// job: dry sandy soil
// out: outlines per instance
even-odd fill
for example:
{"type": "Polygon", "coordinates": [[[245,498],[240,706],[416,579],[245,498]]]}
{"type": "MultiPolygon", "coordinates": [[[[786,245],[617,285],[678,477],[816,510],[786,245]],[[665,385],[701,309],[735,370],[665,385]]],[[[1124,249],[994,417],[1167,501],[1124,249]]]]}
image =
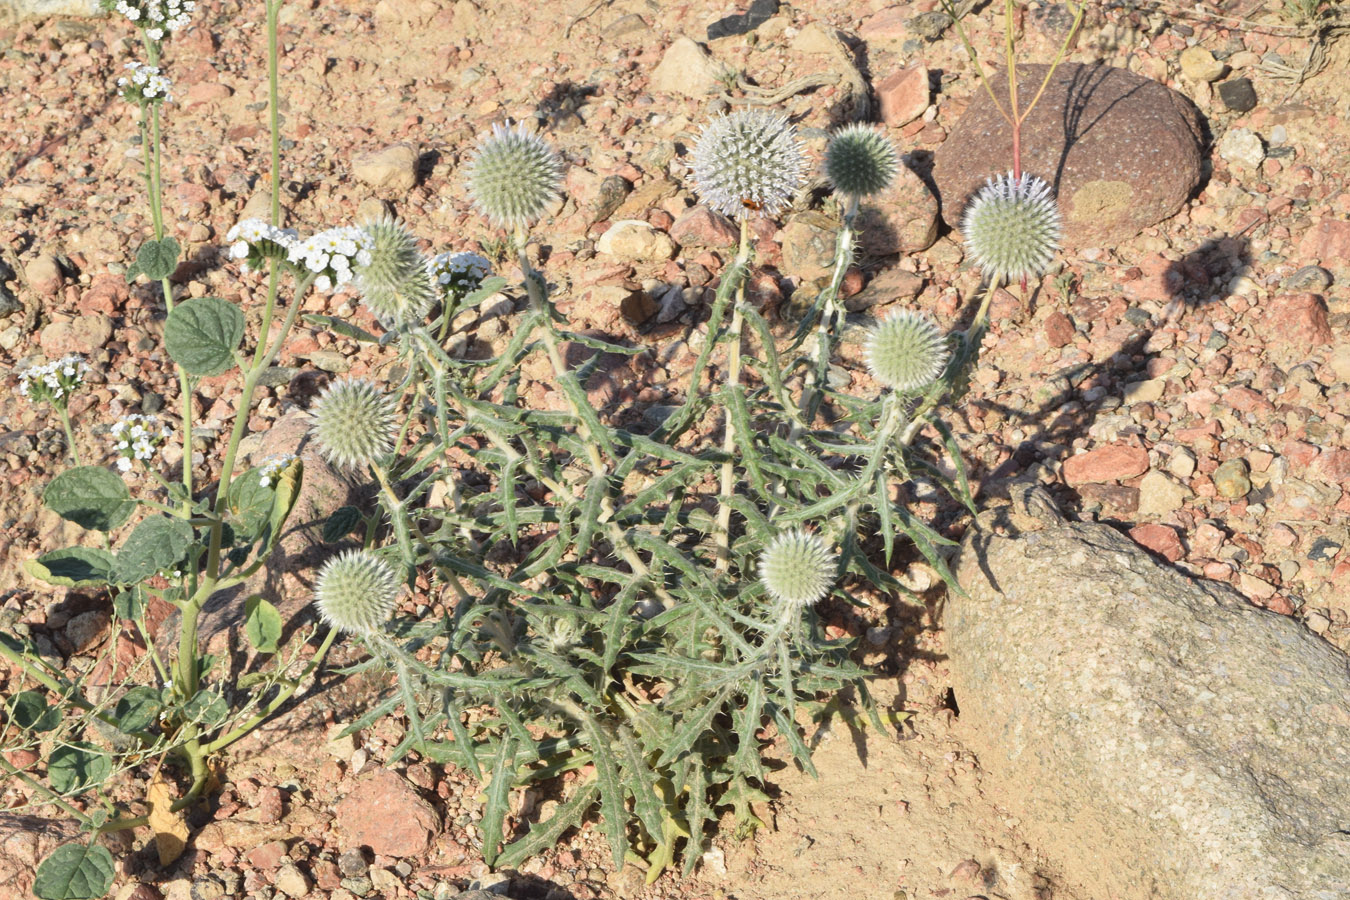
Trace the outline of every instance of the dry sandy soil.
{"type": "MultiPolygon", "coordinates": [[[[1200,192],[1177,217],[1115,247],[1074,249],[1029,305],[1005,295],[969,402],[952,419],[977,478],[1035,470],[1078,515],[1171,528],[1183,568],[1224,580],[1345,647],[1350,635],[1350,492],[1349,268],[1347,41],[1327,47],[1328,65],[1296,90],[1282,75],[1301,68],[1312,45],[1277,15],[1278,0],[1208,4],[1096,3],[1070,59],[1107,61],[1168,83],[1196,101],[1216,138],[1239,126],[1261,134],[1268,157],[1254,170],[1216,158],[1200,192]],[[1062,483],[1058,462],[1076,451],[1122,442],[1141,447],[1185,489],[1175,509],[1141,514],[1139,479],[1081,491],[1062,483]],[[1304,285],[1325,298],[1332,344],[1294,346],[1261,315],[1266,300],[1304,285]],[[1247,114],[1227,112],[1212,86],[1180,75],[1180,51],[1197,42],[1254,82],[1260,103],[1247,114]],[[1209,476],[1230,458],[1249,462],[1253,493],[1225,500],[1209,476]],[[1194,291],[1180,305],[1165,272],[1183,263],[1194,291]],[[1123,385],[1154,378],[1147,400],[1123,385]]],[[[663,229],[693,198],[684,161],[711,102],[653,92],[649,79],[674,37],[704,39],[707,24],[731,11],[721,0],[568,2],[505,0],[290,0],[283,16],[284,196],[291,223],[305,231],[354,222],[384,200],[436,251],[490,248],[497,237],[469,208],[460,169],[475,136],[497,121],[533,117],[568,160],[570,200],[542,228],[551,278],[573,286],[572,319],[660,348],[697,327],[706,306],[658,329],[636,324],[583,287],[705,277],[720,260],[679,257],[650,271],[598,260],[593,243],[606,226],[589,215],[603,177],[620,174],[648,204],[621,208],[663,229]],[[353,177],[355,160],[399,141],[419,151],[416,187],[377,190],[353,177]]],[[[925,609],[886,604],[860,617],[837,611],[839,627],[880,636],[859,652],[879,669],[877,692],[890,707],[913,714],[898,735],[855,735],[841,722],[820,736],[818,781],[780,764],[763,831],[743,843],[722,835],[692,880],[666,876],[646,890],[632,869],[613,874],[596,831],[588,826],[511,880],[511,896],[762,898],[1068,898],[1055,884],[1055,866],[1023,843],[961,741],[961,722],[948,707],[937,590],[925,609]]],[[[75,409],[82,450],[99,460],[113,417],[177,395],[160,356],[150,355],[161,314],[151,289],[123,287],[122,271],[148,230],[133,107],[116,99],[115,80],[136,51],[124,22],[54,21],[0,30],[0,247],[19,306],[0,319],[0,372],[66,349],[87,352],[98,375],[75,409]],[[58,273],[32,264],[44,253],[60,261],[58,273]]],[[[267,183],[261,3],[204,0],[192,28],[171,43],[166,62],[179,101],[168,110],[165,179],[168,222],[195,265],[188,291],[251,302],[260,290],[218,254],[224,234],[267,183]]],[[[290,824],[284,849],[320,895],[346,899],[357,883],[334,887],[333,803],[397,741],[397,722],[375,727],[351,745],[327,743],[328,726],[357,714],[380,686],[326,677],[317,700],[240,745],[226,760],[224,793],[200,821],[269,818],[290,824]]],[[[752,36],[711,41],[712,56],[769,90],[837,67],[796,40],[812,22],[839,29],[862,74],[875,84],[900,67],[922,62],[935,75],[931,109],[889,134],[918,165],[940,144],[978,87],[955,40],[910,43],[868,25],[891,0],[814,0],[784,8],[752,36]]],[[[8,373],[0,399],[0,583],[6,627],[21,621],[86,667],[106,636],[72,647],[67,623],[100,602],[57,594],[23,575],[21,561],[77,538],[39,505],[39,488],[66,464],[56,420],[22,402],[8,373]]],[[[400,897],[486,876],[474,853],[477,787],[458,773],[418,763],[399,767],[445,815],[446,829],[422,855],[373,860],[374,896],[400,897]]],[[[249,895],[270,896],[286,861],[229,839],[197,847],[164,872],[140,833],[123,842],[119,887],[145,883],[138,897],[182,897],[210,871],[249,895]]],[[[929,250],[864,261],[864,279],[918,276],[914,297],[876,307],[925,309],[950,326],[980,278],[945,227],[929,250]]],[[[300,334],[282,364],[366,372],[381,361],[318,329],[300,334]]],[[[830,84],[788,97],[782,106],[805,128],[828,129],[844,120],[843,87],[830,84]]],[[[265,390],[252,424],[262,431],[297,401],[284,385],[265,390]]],[[[219,426],[235,398],[209,383],[200,401],[207,426],[219,426]]],[[[977,47],[997,48],[1002,25],[985,5],[970,28],[977,47]]],[[[1028,19],[1023,57],[1048,61],[1056,41],[1028,19]]],[[[766,225],[759,246],[761,263],[781,259],[782,233],[766,225]]],[[[350,296],[311,300],[313,311],[351,314],[350,296]]],[[[909,16],[933,9],[932,1],[903,4],[909,16]]],[[[16,785],[5,786],[5,805],[22,799],[16,785]]]]}

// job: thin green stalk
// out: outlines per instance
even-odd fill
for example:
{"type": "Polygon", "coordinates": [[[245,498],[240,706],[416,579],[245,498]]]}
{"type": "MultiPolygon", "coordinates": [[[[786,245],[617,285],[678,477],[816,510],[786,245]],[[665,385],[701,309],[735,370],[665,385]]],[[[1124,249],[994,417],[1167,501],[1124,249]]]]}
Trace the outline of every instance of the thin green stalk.
{"type": "Polygon", "coordinates": [[[280,225],[280,146],[279,81],[278,62],[279,58],[278,35],[279,15],[283,0],[268,0],[267,19],[269,98],[271,142],[271,186],[272,190],[271,223],[274,227],[280,225]]]}
{"type": "MultiPolygon", "coordinates": [[[[721,468],[718,515],[714,534],[717,556],[716,571],[723,572],[728,570],[730,563],[730,523],[732,510],[730,502],[735,490],[734,477],[735,426],[729,409],[726,414],[722,450],[728,457],[721,468]]],[[[743,280],[737,289],[729,331],[729,355],[726,388],[733,391],[740,390],[742,360],[741,347],[742,340],[743,308],[745,301],[745,284],[743,280]]],[[[748,214],[744,213],[740,216],[740,255],[748,255],[749,239],[748,214]]]]}
{"type": "Polygon", "coordinates": [[[67,447],[70,455],[75,466],[80,466],[81,464],[69,416],[68,410],[63,406],[57,406],[56,410],[60,419],[66,437],[67,447]]]}
{"type": "Polygon", "coordinates": [[[30,776],[10,763],[4,756],[0,753],[0,768],[9,776],[21,781],[32,790],[45,796],[49,801],[77,819],[83,824],[89,824],[91,820],[89,816],[69,803],[53,790],[30,776]]]}

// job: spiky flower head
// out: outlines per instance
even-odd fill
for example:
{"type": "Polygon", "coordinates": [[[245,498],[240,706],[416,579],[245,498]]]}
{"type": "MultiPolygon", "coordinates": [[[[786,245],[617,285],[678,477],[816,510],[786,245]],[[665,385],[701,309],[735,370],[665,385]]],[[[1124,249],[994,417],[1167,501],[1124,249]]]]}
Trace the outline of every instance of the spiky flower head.
{"type": "Polygon", "coordinates": [[[341,631],[362,636],[375,635],[395,611],[400,579],[391,567],[371,552],[363,549],[347,551],[327,561],[318,573],[315,593],[321,618],[329,625],[341,631]]]}
{"type": "Polygon", "coordinates": [[[789,204],[802,182],[806,161],[802,146],[785,116],[758,109],[743,109],[714,119],[706,125],[693,150],[692,173],[698,192],[709,207],[731,217],[746,214],[748,210],[774,215],[789,204]]]}
{"type": "Polygon", "coordinates": [[[873,328],[867,340],[865,351],[867,368],[875,379],[899,392],[915,392],[924,389],[941,375],[949,359],[949,350],[944,336],[933,322],[923,315],[908,311],[903,311],[886,319],[873,328]]]}
{"type": "Polygon", "coordinates": [[[1046,270],[1059,246],[1061,235],[1060,216],[1049,185],[1042,179],[1024,173],[1017,178],[1010,172],[989,179],[981,190],[967,205],[961,227],[970,256],[989,278],[1038,277],[1046,270]]]}
{"type": "Polygon", "coordinates": [[[385,327],[414,323],[426,317],[436,299],[436,292],[426,259],[417,246],[416,239],[402,223],[388,217],[362,227],[369,240],[369,254],[364,263],[360,262],[354,267],[355,283],[364,301],[385,327]]]}
{"type": "Polygon", "coordinates": [[[330,461],[342,468],[365,466],[377,460],[392,451],[395,410],[393,401],[372,382],[362,378],[346,378],[331,383],[315,403],[313,430],[321,452],[330,461]]]}
{"type": "Polygon", "coordinates": [[[497,122],[489,135],[482,140],[468,166],[468,188],[475,207],[495,225],[510,228],[525,225],[541,217],[550,203],[559,195],[564,163],[546,142],[520,125],[509,128],[497,122]]]}
{"type": "Polygon", "coordinates": [[[802,529],[792,529],[776,535],[761,553],[759,561],[759,578],[770,596],[789,610],[798,611],[816,603],[828,594],[836,579],[836,558],[819,536],[802,529]]]}
{"type": "Polygon", "coordinates": [[[826,174],[837,191],[844,194],[860,197],[878,194],[890,186],[898,171],[900,163],[899,156],[893,144],[883,135],[871,126],[861,123],[854,123],[836,132],[827,146],[824,164],[826,174]]]}

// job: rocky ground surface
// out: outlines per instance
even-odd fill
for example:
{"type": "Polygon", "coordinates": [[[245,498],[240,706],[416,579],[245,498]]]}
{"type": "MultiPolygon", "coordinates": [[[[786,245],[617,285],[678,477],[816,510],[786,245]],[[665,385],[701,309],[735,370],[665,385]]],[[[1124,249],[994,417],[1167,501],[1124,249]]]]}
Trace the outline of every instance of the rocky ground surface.
{"type": "MultiPolygon", "coordinates": [[[[304,231],[357,222],[389,207],[429,242],[429,249],[495,253],[501,238],[471,212],[460,171],[475,136],[505,118],[535,124],[567,160],[566,196],[538,230],[560,307],[572,321],[651,348],[653,353],[591,385],[596,405],[640,418],[642,408],[678,396],[733,232],[695,204],[687,156],[703,120],[748,96],[776,93],[817,156],[829,130],[850,119],[870,87],[870,109],[906,155],[912,174],[872,214],[849,305],[861,321],[899,309],[927,310],[946,327],[962,327],[980,273],[966,261],[933,193],[934,155],[980,152],[947,143],[980,84],[932,1],[825,0],[708,28],[734,10],[715,0],[526,3],[519,0],[291,0],[282,15],[285,152],[281,185],[267,183],[266,91],[259,4],[205,0],[195,23],[168,46],[167,71],[176,83],[165,152],[165,212],[189,262],[176,275],[180,291],[257,305],[260,282],[240,275],[220,251],[225,231],[281,190],[289,222],[304,231]]],[[[1350,645],[1350,41],[1324,47],[1325,68],[1297,86],[1312,43],[1280,15],[1277,0],[1224,1],[1203,14],[1178,4],[1094,4],[1070,58],[1105,62],[1163,83],[1194,101],[1207,132],[1197,189],[1170,218],[1136,235],[1073,245],[1029,297],[1001,292],[972,392],[950,418],[977,480],[991,502],[1014,475],[1039,479],[1070,513],[1115,524],[1160,558],[1197,577],[1228,583],[1342,648],[1350,645]]],[[[85,354],[94,382],[72,405],[80,451],[94,462],[113,458],[107,428],[119,414],[174,408],[178,388],[156,350],[163,311],[150,286],[127,286],[122,274],[148,230],[135,110],[115,96],[124,63],[142,58],[124,22],[45,19],[0,29],[0,577],[6,627],[26,628],[59,659],[85,672],[109,639],[107,609],[97,597],[58,595],[23,575],[22,560],[80,539],[75,529],[40,508],[41,486],[67,464],[57,420],[20,399],[14,371],[31,362],[73,352],[85,354]]],[[[640,872],[611,872],[601,841],[588,827],[551,853],[503,876],[485,872],[474,845],[479,786],[470,777],[419,761],[381,771],[381,756],[402,737],[388,721],[353,740],[326,741],[332,724],[351,720],[381,687],[358,679],[327,679],[316,702],[231,752],[216,802],[188,854],[161,872],[143,836],[127,836],[119,887],[142,900],[158,896],[453,896],[474,886],[522,897],[628,897],[642,894],[640,872]]],[[[859,633],[895,707],[915,713],[897,743],[868,734],[866,767],[843,726],[824,744],[816,783],[786,767],[765,818],[773,827],[748,844],[721,838],[695,877],[645,889],[651,897],[1066,897],[1043,861],[1016,836],[1018,823],[987,801],[979,768],[952,729],[941,633],[934,607],[837,612],[837,627],[859,633]]],[[[781,221],[757,223],[754,297],[788,327],[828,261],[829,208],[817,192],[781,221]]],[[[288,375],[264,389],[249,422],[265,433],[286,411],[306,404],[327,373],[380,371],[391,359],[321,329],[303,330],[281,356],[288,375]]],[[[194,462],[211,460],[237,399],[226,379],[205,379],[194,462]]],[[[1020,22],[1026,60],[1048,61],[1063,37],[1063,7],[1034,2],[1020,22]]],[[[973,43],[997,58],[1001,3],[984,6],[968,27],[973,43]]],[[[478,324],[473,337],[489,347],[511,333],[514,313],[508,302],[478,324]]],[[[312,297],[307,310],[356,318],[363,315],[350,295],[312,297]]],[[[3,834],[7,868],[33,853],[37,834],[3,834]]],[[[843,372],[861,385],[856,330],[844,336],[843,372]]],[[[549,403],[551,385],[542,371],[526,396],[549,403]]],[[[1142,196],[1155,174],[1131,171],[1142,196]]]]}

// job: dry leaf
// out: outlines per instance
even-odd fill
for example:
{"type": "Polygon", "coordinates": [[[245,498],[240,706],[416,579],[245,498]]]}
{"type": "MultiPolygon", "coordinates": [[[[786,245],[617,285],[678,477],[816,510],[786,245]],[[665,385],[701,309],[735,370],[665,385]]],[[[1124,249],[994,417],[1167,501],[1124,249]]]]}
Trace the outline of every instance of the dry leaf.
{"type": "Polygon", "coordinates": [[[147,792],[147,801],[150,806],[148,822],[154,833],[161,865],[166,866],[174,862],[184,851],[189,833],[189,829],[183,813],[171,811],[174,800],[170,786],[164,779],[161,772],[157,770],[147,792]]]}

